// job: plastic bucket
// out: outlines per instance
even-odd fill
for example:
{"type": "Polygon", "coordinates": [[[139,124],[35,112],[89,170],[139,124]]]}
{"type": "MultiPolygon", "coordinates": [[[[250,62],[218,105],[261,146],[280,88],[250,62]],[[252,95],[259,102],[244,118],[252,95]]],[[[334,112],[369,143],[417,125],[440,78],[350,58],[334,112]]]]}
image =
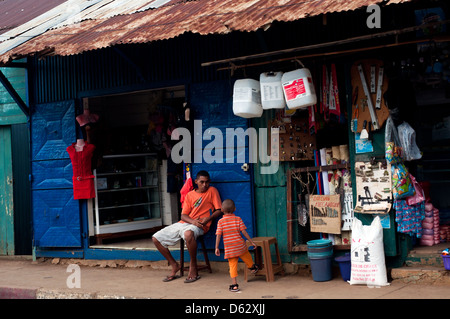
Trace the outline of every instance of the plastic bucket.
{"type": "Polygon", "coordinates": [[[329,257],[333,255],[333,248],[332,243],[330,240],[320,239],[319,240],[315,240],[309,241],[307,243],[308,257],[315,258],[320,258],[329,257]]]}
{"type": "Polygon", "coordinates": [[[450,255],[441,255],[443,259],[444,267],[446,270],[450,270],[450,255]]]}
{"type": "Polygon", "coordinates": [[[333,250],[332,241],[325,239],[318,239],[318,240],[307,241],[308,257],[310,262],[313,280],[318,282],[332,280],[332,260],[333,250]]]}
{"type": "Polygon", "coordinates": [[[344,281],[349,281],[351,276],[351,258],[349,253],[347,253],[343,256],[340,256],[335,258],[335,261],[338,262],[338,263],[340,270],[341,275],[344,281]]]}
{"type": "Polygon", "coordinates": [[[332,244],[331,240],[323,239],[319,239],[315,240],[312,240],[307,242],[307,245],[308,249],[313,248],[318,248],[331,247],[332,245],[332,244]]]}
{"type": "Polygon", "coordinates": [[[319,282],[328,281],[332,279],[332,258],[330,255],[329,257],[317,258],[309,258],[313,279],[315,281],[319,282]]]}

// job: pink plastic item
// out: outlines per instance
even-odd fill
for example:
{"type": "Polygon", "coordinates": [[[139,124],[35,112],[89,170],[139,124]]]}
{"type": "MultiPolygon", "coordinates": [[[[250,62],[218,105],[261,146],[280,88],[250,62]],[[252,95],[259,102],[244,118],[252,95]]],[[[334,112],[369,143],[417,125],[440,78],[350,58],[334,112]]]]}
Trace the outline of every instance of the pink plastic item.
{"type": "Polygon", "coordinates": [[[422,222],[422,227],[425,229],[433,229],[434,227],[433,223],[422,222]]]}
{"type": "Polygon", "coordinates": [[[427,240],[421,239],[420,241],[420,245],[425,246],[433,246],[434,244],[434,240],[427,240]]]}

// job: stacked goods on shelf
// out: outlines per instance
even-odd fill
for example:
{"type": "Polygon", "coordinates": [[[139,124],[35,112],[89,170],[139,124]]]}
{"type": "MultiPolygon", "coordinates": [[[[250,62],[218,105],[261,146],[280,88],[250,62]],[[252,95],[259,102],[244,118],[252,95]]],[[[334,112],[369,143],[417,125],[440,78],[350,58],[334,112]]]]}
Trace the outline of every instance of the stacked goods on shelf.
{"type": "Polygon", "coordinates": [[[434,238],[434,243],[435,245],[440,243],[440,231],[439,224],[440,226],[439,210],[436,208],[434,208],[433,210],[433,214],[434,222],[433,220],[434,238]]]}
{"type": "Polygon", "coordinates": [[[439,214],[439,210],[433,206],[429,201],[425,205],[425,217],[422,222],[422,229],[423,227],[422,236],[420,241],[420,245],[427,246],[432,246],[440,243],[440,234],[439,221],[440,223],[439,214]]]}
{"type": "Polygon", "coordinates": [[[433,205],[430,203],[426,203],[425,206],[425,217],[422,222],[422,238],[421,236],[420,244],[424,246],[430,246],[434,245],[434,237],[433,220],[434,222],[433,213],[433,205]]]}

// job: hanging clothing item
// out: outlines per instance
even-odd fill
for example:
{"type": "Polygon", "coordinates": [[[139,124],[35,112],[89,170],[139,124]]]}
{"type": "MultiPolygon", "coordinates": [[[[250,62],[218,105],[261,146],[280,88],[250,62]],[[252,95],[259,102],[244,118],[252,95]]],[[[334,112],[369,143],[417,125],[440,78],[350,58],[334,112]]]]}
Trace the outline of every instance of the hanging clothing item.
{"type": "Polygon", "coordinates": [[[394,200],[393,207],[396,212],[395,220],[397,223],[397,231],[403,233],[420,238],[422,237],[422,222],[425,217],[425,202],[421,202],[415,205],[408,205],[406,200],[399,199],[401,200],[394,200]]]}
{"type": "Polygon", "coordinates": [[[73,183],[74,199],[87,199],[95,197],[94,176],[92,173],[91,164],[91,160],[95,149],[95,145],[85,142],[85,144],[82,151],[77,152],[75,149],[75,143],[67,147],[66,151],[67,151],[70,157],[72,163],[73,175],[73,183]]]}
{"type": "Polygon", "coordinates": [[[187,194],[188,193],[192,190],[194,189],[192,179],[190,176],[186,181],[182,188],[181,188],[180,192],[181,198],[180,197],[181,206],[183,207],[184,200],[187,194]]]}

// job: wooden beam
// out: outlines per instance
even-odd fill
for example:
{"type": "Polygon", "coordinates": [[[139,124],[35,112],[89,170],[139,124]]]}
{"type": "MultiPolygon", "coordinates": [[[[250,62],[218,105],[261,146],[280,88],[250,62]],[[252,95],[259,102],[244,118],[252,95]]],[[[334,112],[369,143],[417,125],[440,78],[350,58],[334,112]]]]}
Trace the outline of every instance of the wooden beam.
{"type": "MultiPolygon", "coordinates": [[[[414,32],[425,28],[429,28],[440,25],[444,25],[450,23],[450,19],[418,26],[410,27],[372,34],[360,36],[339,40],[315,44],[305,46],[286,49],[268,52],[245,56],[238,57],[202,63],[201,66],[205,67],[220,64],[234,63],[238,61],[244,61],[252,59],[261,58],[304,51],[324,48],[329,47],[333,47],[337,45],[349,44],[357,42],[371,40],[391,36],[396,36],[406,33],[414,32]]],[[[417,42],[424,42],[429,41],[429,39],[422,39],[417,42]]],[[[324,55],[323,53],[319,53],[314,56],[324,55]]],[[[260,62],[263,64],[271,63],[273,62],[260,62]]],[[[285,60],[284,58],[277,61],[285,60]]],[[[293,59],[292,57],[287,59],[293,59]]],[[[399,43],[396,42],[394,45],[399,43]]]]}

